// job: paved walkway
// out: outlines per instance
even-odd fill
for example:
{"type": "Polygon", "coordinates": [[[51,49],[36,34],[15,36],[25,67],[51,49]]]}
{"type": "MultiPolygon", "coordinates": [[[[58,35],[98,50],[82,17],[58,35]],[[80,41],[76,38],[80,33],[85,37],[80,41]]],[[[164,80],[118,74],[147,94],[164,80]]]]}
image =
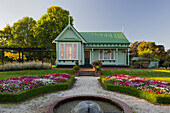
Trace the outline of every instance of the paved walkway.
{"type": "Polygon", "coordinates": [[[148,102],[143,99],[139,99],[132,96],[121,94],[114,92],[103,90],[99,83],[98,82],[97,77],[87,77],[83,76],[85,77],[77,77],[77,80],[75,86],[70,90],[63,91],[55,93],[47,94],[45,95],[17,105],[11,104],[0,104],[0,113],[40,113],[44,113],[48,105],[55,100],[63,97],[75,95],[91,94],[94,95],[100,95],[112,97],[120,100],[124,102],[134,109],[133,110],[137,113],[170,113],[170,106],[159,105],[155,105],[148,102]]]}

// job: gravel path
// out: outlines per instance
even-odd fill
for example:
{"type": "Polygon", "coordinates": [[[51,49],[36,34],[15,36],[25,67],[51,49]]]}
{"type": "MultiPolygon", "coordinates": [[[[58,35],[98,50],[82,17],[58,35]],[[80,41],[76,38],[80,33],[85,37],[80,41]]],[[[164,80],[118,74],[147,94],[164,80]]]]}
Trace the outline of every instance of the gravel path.
{"type": "Polygon", "coordinates": [[[75,95],[87,94],[98,95],[109,96],[120,100],[124,102],[134,109],[133,110],[137,113],[170,113],[170,106],[156,105],[152,104],[148,102],[143,99],[139,99],[132,96],[121,94],[114,92],[103,90],[99,83],[98,82],[97,77],[89,77],[83,76],[85,77],[77,77],[77,80],[73,88],[70,90],[63,91],[49,94],[33,99],[29,101],[24,102],[20,104],[0,104],[0,113],[45,113],[45,111],[48,105],[55,100],[63,97],[75,95]]]}

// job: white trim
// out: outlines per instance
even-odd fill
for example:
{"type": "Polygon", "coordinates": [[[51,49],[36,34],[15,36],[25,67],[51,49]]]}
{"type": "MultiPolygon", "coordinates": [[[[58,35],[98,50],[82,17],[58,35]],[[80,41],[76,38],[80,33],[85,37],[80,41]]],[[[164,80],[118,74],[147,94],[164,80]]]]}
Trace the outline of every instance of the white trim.
{"type": "Polygon", "coordinates": [[[59,59],[60,60],[78,60],[78,47],[78,43],[74,42],[75,43],[67,42],[59,42],[59,59]],[[65,59],[65,44],[72,44],[72,59],[65,59]],[[60,50],[61,45],[60,47],[61,44],[64,44],[63,50],[64,54],[64,59],[62,59],[60,53],[61,55],[61,48],[60,50]],[[75,59],[74,58],[74,53],[73,55],[74,51],[74,44],[76,44],[77,46],[77,53],[76,54],[77,58],[75,59]]]}
{"type": "Polygon", "coordinates": [[[81,39],[83,43],[87,43],[86,42],[83,38],[75,29],[72,25],[68,24],[64,29],[52,42],[52,43],[56,43],[58,41],[54,41],[60,38],[68,28],[71,28],[76,35],[81,39]]]}
{"type": "Polygon", "coordinates": [[[108,60],[109,61],[110,60],[115,60],[115,49],[102,49],[103,50],[102,55],[103,55],[103,59],[100,59],[100,51],[101,49],[99,49],[99,53],[98,57],[99,55],[99,60],[108,60]],[[106,50],[111,50],[110,57],[110,59],[104,59],[104,51],[106,50]],[[114,54],[113,59],[111,59],[111,53],[114,52],[114,53],[113,56],[114,54]]]}

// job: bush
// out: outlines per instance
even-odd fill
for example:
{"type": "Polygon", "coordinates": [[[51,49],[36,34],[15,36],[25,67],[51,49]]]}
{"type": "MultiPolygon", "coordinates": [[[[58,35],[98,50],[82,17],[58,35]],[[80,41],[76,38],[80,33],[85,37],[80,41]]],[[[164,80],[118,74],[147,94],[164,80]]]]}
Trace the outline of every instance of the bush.
{"type": "Polygon", "coordinates": [[[141,62],[135,62],[134,64],[134,68],[140,68],[141,66],[141,62]]]}
{"type": "Polygon", "coordinates": [[[115,85],[116,84],[107,83],[104,77],[100,77],[100,79],[104,85],[106,89],[119,92],[127,94],[141,98],[143,98],[153,103],[168,104],[170,104],[170,95],[164,94],[157,94],[152,92],[148,92],[140,90],[137,89],[129,86],[115,85]]]}
{"type": "Polygon", "coordinates": [[[79,70],[79,66],[77,65],[76,65],[73,67],[73,71],[78,71],[79,70]]]}
{"type": "Polygon", "coordinates": [[[72,77],[65,82],[67,83],[61,83],[55,84],[44,86],[39,87],[31,89],[25,90],[21,92],[15,93],[0,93],[0,102],[19,102],[29,98],[35,96],[46,93],[59,90],[64,90],[69,88],[72,83],[74,79],[74,76],[70,76],[72,77]]]}
{"type": "Polygon", "coordinates": [[[102,62],[99,60],[97,61],[93,61],[92,64],[95,69],[96,73],[98,71],[101,71],[102,62]]]}
{"type": "Polygon", "coordinates": [[[24,63],[9,63],[2,65],[0,65],[0,71],[8,71],[23,70],[32,70],[47,69],[51,69],[52,68],[50,64],[48,63],[43,63],[43,64],[40,62],[28,62],[24,63]]]}
{"type": "Polygon", "coordinates": [[[145,61],[141,62],[135,62],[134,65],[135,68],[148,68],[149,66],[149,62],[145,61]]]}
{"type": "Polygon", "coordinates": [[[146,62],[141,62],[141,67],[144,68],[148,68],[149,66],[149,62],[145,61],[146,62]]]}
{"type": "Polygon", "coordinates": [[[97,61],[93,61],[92,63],[93,67],[99,66],[100,68],[102,66],[102,62],[99,60],[97,61]]]}

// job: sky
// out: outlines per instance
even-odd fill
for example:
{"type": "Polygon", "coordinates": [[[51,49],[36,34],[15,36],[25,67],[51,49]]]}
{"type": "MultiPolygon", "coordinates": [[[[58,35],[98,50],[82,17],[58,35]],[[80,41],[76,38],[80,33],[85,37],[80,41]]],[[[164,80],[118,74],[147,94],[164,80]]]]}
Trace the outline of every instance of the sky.
{"type": "Polygon", "coordinates": [[[14,22],[16,22],[21,19],[25,16],[33,17],[36,21],[40,19],[41,16],[45,14],[47,9],[51,6],[59,6],[69,11],[71,16],[73,16],[74,21],[73,23],[75,28],[80,32],[121,32],[124,25],[124,33],[127,38],[130,42],[141,41],[152,41],[159,45],[164,45],[166,50],[170,48],[170,0],[0,0],[0,31],[8,24],[12,26],[14,22]]]}

